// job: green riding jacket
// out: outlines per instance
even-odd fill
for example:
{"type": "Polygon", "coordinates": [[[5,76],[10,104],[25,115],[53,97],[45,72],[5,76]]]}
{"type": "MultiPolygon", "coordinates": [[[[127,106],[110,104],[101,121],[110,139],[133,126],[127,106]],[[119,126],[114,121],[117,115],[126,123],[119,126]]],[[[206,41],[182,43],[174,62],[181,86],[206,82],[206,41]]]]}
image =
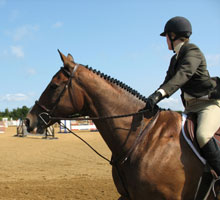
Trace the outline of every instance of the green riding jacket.
{"type": "Polygon", "coordinates": [[[170,96],[179,89],[181,89],[182,93],[186,93],[196,98],[204,96],[209,95],[211,91],[213,91],[217,84],[215,80],[211,79],[207,67],[205,58],[203,54],[197,46],[191,43],[186,42],[181,48],[179,52],[177,59],[175,54],[171,59],[170,65],[167,74],[163,83],[160,87],[162,89],[166,92],[167,96],[166,97],[170,96]]]}

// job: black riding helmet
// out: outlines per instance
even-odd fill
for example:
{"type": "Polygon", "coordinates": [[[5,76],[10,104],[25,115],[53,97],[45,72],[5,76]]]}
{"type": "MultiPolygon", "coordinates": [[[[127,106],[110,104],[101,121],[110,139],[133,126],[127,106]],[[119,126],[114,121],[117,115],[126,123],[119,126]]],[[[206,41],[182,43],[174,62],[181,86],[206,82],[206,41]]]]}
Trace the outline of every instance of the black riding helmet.
{"type": "Polygon", "coordinates": [[[178,17],[174,17],[167,21],[167,22],[164,28],[164,32],[161,33],[160,36],[166,36],[167,33],[171,41],[172,47],[173,49],[173,42],[179,38],[182,37],[189,38],[192,33],[192,28],[191,24],[188,19],[187,19],[183,17],[177,16],[178,17]],[[176,37],[173,39],[172,39],[170,34],[171,32],[175,33],[176,37]]]}
{"type": "Polygon", "coordinates": [[[162,36],[166,36],[166,34],[170,32],[174,32],[176,35],[180,35],[184,37],[189,38],[192,33],[192,28],[191,24],[188,19],[187,19],[183,17],[177,16],[172,18],[168,21],[167,22],[164,28],[164,32],[159,35],[162,36]]]}

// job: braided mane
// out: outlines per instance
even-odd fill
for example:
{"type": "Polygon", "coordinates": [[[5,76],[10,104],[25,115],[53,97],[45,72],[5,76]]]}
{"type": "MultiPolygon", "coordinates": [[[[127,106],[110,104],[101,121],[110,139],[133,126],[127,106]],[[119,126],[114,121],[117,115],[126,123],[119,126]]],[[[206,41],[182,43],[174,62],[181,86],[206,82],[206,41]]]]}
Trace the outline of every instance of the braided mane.
{"type": "Polygon", "coordinates": [[[103,73],[100,73],[102,72],[96,70],[91,67],[87,67],[89,66],[87,64],[86,66],[82,65],[90,71],[94,73],[102,78],[103,78],[111,83],[112,83],[120,87],[133,95],[139,99],[145,102],[147,101],[147,98],[139,93],[139,92],[133,89],[124,83],[103,73]]]}

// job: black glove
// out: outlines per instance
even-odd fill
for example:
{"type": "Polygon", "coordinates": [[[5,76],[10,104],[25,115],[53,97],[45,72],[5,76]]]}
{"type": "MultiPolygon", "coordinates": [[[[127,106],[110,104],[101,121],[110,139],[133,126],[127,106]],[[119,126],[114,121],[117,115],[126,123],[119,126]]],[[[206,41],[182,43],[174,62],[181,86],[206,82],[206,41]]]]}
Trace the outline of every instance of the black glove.
{"type": "Polygon", "coordinates": [[[153,108],[154,110],[156,104],[161,100],[163,99],[162,94],[159,92],[157,91],[155,92],[148,97],[147,100],[146,105],[143,110],[148,110],[153,111],[153,108]]]}

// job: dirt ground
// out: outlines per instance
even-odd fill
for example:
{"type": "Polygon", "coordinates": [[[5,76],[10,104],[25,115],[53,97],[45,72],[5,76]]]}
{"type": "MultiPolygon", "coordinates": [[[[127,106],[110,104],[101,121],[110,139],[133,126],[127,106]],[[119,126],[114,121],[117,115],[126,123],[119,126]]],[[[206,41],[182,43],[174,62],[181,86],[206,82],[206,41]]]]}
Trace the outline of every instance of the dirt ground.
{"type": "MultiPolygon", "coordinates": [[[[49,199],[57,200],[78,200],[117,200],[119,196],[113,183],[111,172],[111,166],[104,160],[99,157],[83,143],[71,134],[55,134],[58,139],[52,140],[44,139],[40,136],[14,137],[16,130],[15,126],[7,128],[5,133],[0,134],[0,200],[51,200],[49,199]]],[[[98,132],[81,132],[78,134],[89,143],[97,150],[105,156],[110,158],[111,154],[98,132]]]]}

